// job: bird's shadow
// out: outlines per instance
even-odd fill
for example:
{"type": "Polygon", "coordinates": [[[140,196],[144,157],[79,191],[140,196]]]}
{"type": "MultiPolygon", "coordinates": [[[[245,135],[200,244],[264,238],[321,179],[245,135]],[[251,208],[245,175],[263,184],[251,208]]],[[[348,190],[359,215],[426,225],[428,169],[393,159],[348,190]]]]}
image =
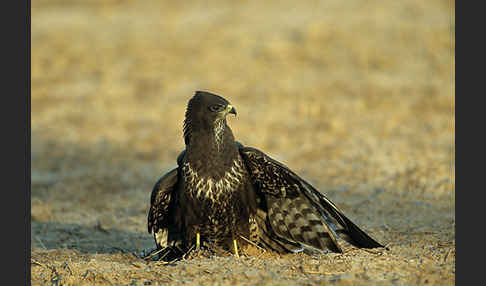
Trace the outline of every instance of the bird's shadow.
{"type": "Polygon", "coordinates": [[[119,253],[129,253],[138,255],[145,249],[155,247],[153,239],[151,235],[131,232],[119,229],[105,228],[100,225],[90,227],[77,224],[64,224],[56,222],[49,222],[31,221],[31,242],[32,250],[43,250],[66,249],[79,251],[83,253],[95,254],[96,253],[112,254],[119,253]]]}
{"type": "MultiPolygon", "coordinates": [[[[67,249],[75,250],[85,253],[136,253],[141,250],[155,247],[153,237],[146,231],[133,231],[133,224],[139,221],[141,226],[136,228],[145,230],[151,191],[154,183],[167,170],[154,163],[158,160],[149,154],[103,140],[95,144],[83,146],[72,142],[67,142],[44,136],[38,130],[31,133],[31,176],[30,209],[31,251],[40,250],[67,249]],[[106,224],[103,218],[109,219],[106,224]]],[[[166,169],[172,166],[168,163],[166,169]]]]}

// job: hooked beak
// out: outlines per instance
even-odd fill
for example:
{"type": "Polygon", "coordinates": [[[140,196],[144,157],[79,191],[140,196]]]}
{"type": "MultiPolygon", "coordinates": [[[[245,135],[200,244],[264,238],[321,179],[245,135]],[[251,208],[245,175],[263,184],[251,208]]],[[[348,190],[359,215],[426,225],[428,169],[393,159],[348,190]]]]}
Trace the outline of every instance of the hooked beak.
{"type": "Polygon", "coordinates": [[[236,117],[237,113],[235,109],[232,105],[228,104],[226,108],[226,112],[229,113],[234,114],[236,117]]]}

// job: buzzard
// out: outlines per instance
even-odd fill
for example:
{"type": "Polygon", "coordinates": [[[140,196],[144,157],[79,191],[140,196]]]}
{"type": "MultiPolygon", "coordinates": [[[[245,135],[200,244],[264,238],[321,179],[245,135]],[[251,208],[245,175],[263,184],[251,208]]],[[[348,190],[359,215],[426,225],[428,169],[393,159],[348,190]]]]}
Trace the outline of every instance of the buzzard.
{"type": "Polygon", "coordinates": [[[157,181],[152,191],[148,216],[148,232],[154,236],[157,249],[175,256],[185,253],[192,247],[200,248],[202,241],[215,242],[230,242],[238,258],[238,238],[242,237],[246,240],[261,247],[282,253],[306,251],[311,253],[332,251],[341,252],[349,245],[366,248],[383,247],[346,217],[339,208],[311,185],[283,164],[273,159],[258,149],[247,147],[236,141],[226,119],[227,114],[237,114],[235,109],[225,98],[205,91],[197,91],[189,101],[185,115],[183,132],[186,149],[176,158],[178,167],[170,171],[157,181]]]}

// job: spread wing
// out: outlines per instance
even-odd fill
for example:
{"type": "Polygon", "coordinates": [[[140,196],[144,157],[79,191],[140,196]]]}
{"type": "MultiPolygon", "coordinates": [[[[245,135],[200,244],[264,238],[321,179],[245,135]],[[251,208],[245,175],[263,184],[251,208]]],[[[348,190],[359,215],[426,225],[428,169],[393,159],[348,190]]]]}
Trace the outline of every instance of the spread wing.
{"type": "Polygon", "coordinates": [[[305,249],[314,250],[333,250],[343,252],[343,247],[350,243],[359,247],[369,248],[382,247],[382,245],[369,236],[344,215],[338,207],[308,183],[293,172],[289,168],[256,149],[238,144],[240,152],[250,173],[254,185],[266,202],[261,211],[266,212],[267,217],[266,230],[270,227],[279,241],[289,242],[300,245],[305,249]]]}
{"type": "MultiPolygon", "coordinates": [[[[176,228],[175,221],[175,216],[179,214],[176,212],[177,204],[175,198],[175,194],[179,187],[179,168],[176,168],[167,173],[158,180],[152,190],[150,203],[150,207],[147,219],[148,232],[154,235],[155,241],[158,249],[167,247],[168,246],[176,246],[181,247],[182,244],[181,231],[176,228]]],[[[185,154],[185,150],[178,155],[177,162],[180,167],[182,161],[185,154]]]]}
{"type": "Polygon", "coordinates": [[[152,191],[148,216],[148,232],[153,234],[158,248],[163,248],[168,246],[169,230],[173,225],[173,219],[174,211],[171,203],[174,196],[174,192],[178,185],[178,169],[176,168],[167,173],[157,181],[152,191]]]}

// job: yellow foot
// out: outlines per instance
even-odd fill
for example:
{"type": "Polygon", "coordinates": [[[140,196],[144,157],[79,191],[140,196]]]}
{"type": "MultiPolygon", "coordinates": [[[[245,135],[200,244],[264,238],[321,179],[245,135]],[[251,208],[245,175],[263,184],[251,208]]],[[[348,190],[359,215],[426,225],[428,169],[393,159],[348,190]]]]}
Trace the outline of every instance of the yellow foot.
{"type": "Polygon", "coordinates": [[[199,251],[200,249],[200,234],[198,231],[196,234],[196,251],[199,251]]]}
{"type": "Polygon", "coordinates": [[[233,239],[233,244],[236,258],[240,258],[238,251],[237,239],[236,241],[236,239],[233,239]]]}

